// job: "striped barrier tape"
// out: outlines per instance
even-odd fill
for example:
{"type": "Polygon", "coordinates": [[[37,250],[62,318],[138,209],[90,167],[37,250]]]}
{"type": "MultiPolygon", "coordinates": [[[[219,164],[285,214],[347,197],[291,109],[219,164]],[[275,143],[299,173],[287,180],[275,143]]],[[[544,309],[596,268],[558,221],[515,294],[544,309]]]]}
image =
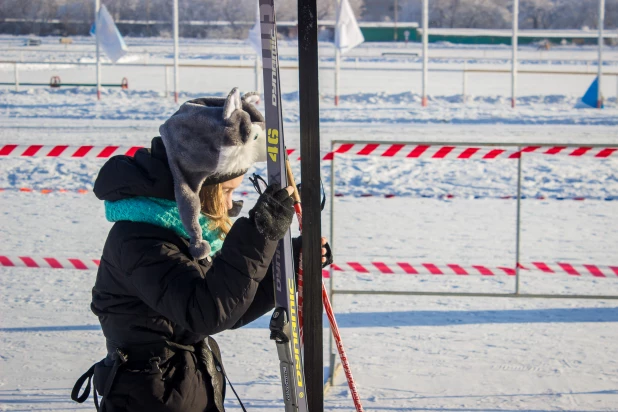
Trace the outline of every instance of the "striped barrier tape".
{"type": "MultiPolygon", "coordinates": [[[[144,146],[96,146],[84,145],[80,146],[58,145],[25,145],[7,144],[0,147],[0,157],[39,158],[62,158],[81,159],[85,158],[106,159],[116,155],[134,156],[135,152],[144,146]]],[[[296,151],[296,149],[292,148],[287,150],[289,157],[296,151]]],[[[294,158],[290,160],[300,160],[300,158],[294,158]]]]}
{"type": "MultiPolygon", "coordinates": [[[[417,275],[433,275],[480,276],[484,277],[503,276],[515,276],[515,268],[503,266],[470,265],[421,263],[370,261],[349,261],[351,262],[336,263],[332,265],[333,270],[337,272],[390,275],[394,274],[417,275]]],[[[97,269],[100,263],[100,259],[67,258],[41,257],[0,255],[0,267],[16,267],[89,270],[97,269]]],[[[618,277],[618,266],[606,266],[586,264],[533,262],[520,265],[520,270],[550,274],[566,274],[572,276],[591,276],[597,278],[608,278],[618,277]]],[[[325,277],[329,277],[329,271],[324,269],[323,273],[325,277]]]]}
{"type": "Polygon", "coordinates": [[[85,194],[92,193],[92,189],[41,189],[22,187],[19,188],[15,187],[10,187],[8,188],[0,188],[0,193],[5,192],[10,192],[33,193],[43,194],[60,193],[85,194]]]}
{"type": "MultiPolygon", "coordinates": [[[[62,193],[63,194],[93,194],[93,189],[80,188],[78,189],[40,189],[24,187],[10,187],[6,188],[0,188],[0,193],[7,192],[33,193],[42,194],[62,193]]],[[[234,192],[241,196],[247,196],[251,193],[247,191],[242,191],[240,192],[234,192]]]]}
{"type": "Polygon", "coordinates": [[[89,158],[107,159],[115,155],[122,155],[133,156],[138,149],[142,148],[142,146],[94,146],[84,145],[80,146],[58,145],[22,145],[8,144],[0,147],[0,157],[24,157],[28,158],[35,157],[62,158],[72,158],[76,159],[89,158]]]}
{"type": "MultiPolygon", "coordinates": [[[[370,156],[392,158],[420,158],[443,159],[478,159],[482,160],[501,159],[519,159],[523,153],[533,153],[547,155],[562,155],[575,158],[581,157],[607,158],[616,156],[618,148],[606,147],[592,147],[580,146],[576,147],[558,146],[549,147],[533,146],[527,146],[519,150],[497,148],[430,145],[382,144],[376,143],[356,144],[352,143],[335,144],[333,151],[325,154],[322,160],[332,160],[335,154],[342,154],[360,156],[370,156]]],[[[58,145],[25,145],[7,144],[0,147],[0,157],[15,157],[80,158],[91,158],[106,159],[114,155],[124,154],[131,157],[141,146],[80,146],[58,145]]],[[[291,155],[298,152],[296,148],[286,149],[291,160],[300,160],[300,157],[291,155]]]]}
{"type": "MultiPolygon", "coordinates": [[[[514,195],[504,196],[461,195],[445,194],[405,194],[407,195],[367,193],[355,194],[336,193],[334,197],[347,197],[364,198],[375,197],[388,199],[397,197],[439,199],[445,200],[456,199],[488,199],[511,200],[518,198],[514,195]]],[[[0,188],[0,193],[5,192],[15,192],[44,194],[59,193],[84,194],[92,193],[92,189],[81,188],[75,189],[42,189],[23,187],[9,187],[5,188],[0,188]]],[[[530,199],[535,200],[570,200],[579,201],[590,200],[613,201],[618,201],[618,196],[592,197],[574,196],[570,197],[556,196],[546,196],[542,195],[536,196],[524,196],[520,196],[522,200],[530,199]]],[[[246,196],[256,192],[243,191],[234,193],[240,196],[246,196]]]]}
{"type": "Polygon", "coordinates": [[[87,270],[98,269],[101,259],[66,258],[41,257],[19,256],[8,256],[0,255],[0,266],[7,267],[49,268],[54,269],[70,269],[87,270]]]}
{"type": "MultiPolygon", "coordinates": [[[[465,195],[441,194],[416,194],[412,195],[382,194],[364,193],[351,195],[342,193],[336,193],[334,197],[358,197],[362,198],[375,197],[385,198],[388,199],[398,197],[406,197],[423,198],[449,200],[450,199],[488,199],[511,200],[517,199],[516,195],[501,196],[465,195]]],[[[534,196],[528,196],[522,195],[520,199],[524,200],[528,199],[535,200],[571,200],[578,201],[591,200],[614,201],[618,200],[618,196],[593,197],[573,196],[569,197],[563,196],[546,196],[542,195],[534,196]]]]}
{"type": "Polygon", "coordinates": [[[531,153],[547,155],[562,155],[572,157],[584,157],[607,158],[616,154],[618,148],[606,147],[589,147],[581,146],[577,147],[557,146],[550,147],[534,146],[523,147],[519,150],[510,150],[499,148],[453,146],[443,145],[420,145],[365,143],[361,144],[351,143],[336,144],[333,152],[327,154],[323,160],[331,160],[335,154],[342,154],[358,156],[370,156],[392,158],[421,158],[444,159],[477,159],[481,160],[498,159],[519,159],[523,153],[531,153]]]}
{"type": "MultiPolygon", "coordinates": [[[[501,266],[493,267],[482,265],[471,265],[465,266],[454,264],[437,265],[432,263],[418,263],[412,264],[404,262],[388,263],[379,261],[363,262],[346,262],[333,265],[333,270],[343,272],[366,273],[364,274],[377,273],[387,275],[394,274],[421,275],[426,274],[430,275],[483,276],[515,276],[516,272],[514,268],[501,266]]],[[[602,278],[618,277],[618,266],[605,266],[586,264],[532,262],[519,265],[520,270],[539,272],[550,274],[567,274],[573,276],[590,276],[602,278]]]]}

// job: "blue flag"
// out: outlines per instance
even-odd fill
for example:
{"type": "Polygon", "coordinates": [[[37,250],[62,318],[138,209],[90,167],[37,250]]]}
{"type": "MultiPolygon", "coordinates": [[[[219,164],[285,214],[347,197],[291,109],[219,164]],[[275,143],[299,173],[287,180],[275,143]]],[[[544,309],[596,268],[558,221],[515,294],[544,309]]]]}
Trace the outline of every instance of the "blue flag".
{"type": "MultiPolygon", "coordinates": [[[[584,95],[581,99],[581,104],[577,107],[586,108],[597,108],[598,90],[599,87],[598,82],[598,76],[591,84],[588,89],[584,95]]],[[[601,108],[605,107],[602,103],[601,108]]]]}

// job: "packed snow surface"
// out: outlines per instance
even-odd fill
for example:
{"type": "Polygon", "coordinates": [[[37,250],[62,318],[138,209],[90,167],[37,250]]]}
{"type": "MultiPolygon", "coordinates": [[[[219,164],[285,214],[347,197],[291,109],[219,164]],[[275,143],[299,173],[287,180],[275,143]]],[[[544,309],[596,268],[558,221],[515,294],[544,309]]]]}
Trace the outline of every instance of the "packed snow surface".
{"type": "MultiPolygon", "coordinates": [[[[479,298],[443,296],[335,295],[334,308],[365,410],[486,411],[611,411],[618,405],[618,304],[608,296],[618,295],[618,279],[523,272],[519,291],[528,294],[608,295],[605,299],[585,300],[479,298]]],[[[367,45],[353,51],[344,63],[341,105],[333,106],[331,47],[321,44],[321,147],[326,154],[334,140],[498,143],[520,145],[547,143],[559,145],[618,144],[615,77],[605,81],[606,109],[582,110],[573,108],[595,75],[583,76],[522,76],[517,110],[510,109],[508,75],[469,75],[467,99],[462,98],[461,72],[437,72],[431,81],[429,107],[420,107],[420,73],[398,70],[419,65],[413,58],[408,61],[381,55],[385,51],[403,51],[391,45],[367,45]]],[[[483,160],[382,159],[338,156],[335,165],[334,238],[329,232],[330,201],[323,214],[323,232],[331,237],[336,261],[373,261],[498,266],[515,266],[516,200],[502,198],[517,195],[517,160],[483,160]]],[[[0,278],[0,410],[19,411],[93,410],[92,400],[79,406],[68,399],[74,381],[106,352],[97,318],[88,309],[95,272],[1,267],[0,278]]],[[[618,241],[618,158],[596,159],[529,154],[522,160],[521,262],[559,262],[618,266],[615,246],[618,241]]],[[[99,103],[92,87],[0,89],[0,144],[148,145],[161,123],[179,107],[164,95],[164,68],[104,66],[104,81],[130,80],[131,90],[106,89],[99,103]]],[[[103,206],[90,191],[102,163],[101,159],[1,158],[0,188],[2,245],[0,255],[47,257],[98,258],[111,224],[104,219],[103,206]],[[87,195],[74,192],[45,194],[20,192],[20,188],[88,190],[87,195]]],[[[283,410],[276,347],[269,339],[267,315],[247,327],[217,335],[230,378],[250,411],[283,410]]],[[[208,94],[223,95],[238,84],[244,91],[254,88],[250,47],[237,42],[182,41],[182,62],[198,60],[244,61],[248,69],[182,69],[181,100],[208,94]]],[[[516,281],[511,277],[351,274],[335,273],[334,289],[512,294],[516,281]]],[[[459,70],[463,64],[499,68],[508,67],[509,48],[431,45],[438,66],[459,70]]],[[[67,52],[50,41],[40,50],[17,47],[17,39],[0,35],[4,58],[34,61],[93,62],[91,39],[80,39],[67,52]]],[[[523,47],[519,54],[537,69],[592,65],[594,48],[568,46],[547,52],[523,47]]],[[[289,148],[299,148],[299,112],[296,70],[282,70],[285,138],[289,148]]],[[[61,69],[64,81],[92,82],[92,66],[23,66],[22,81],[43,81],[61,69]]],[[[162,39],[128,39],[133,52],[124,62],[170,62],[170,41],[162,39]]],[[[326,395],[325,409],[351,411],[355,409],[342,372],[326,395]]],[[[257,197],[246,178],[238,192],[247,212],[257,197]]],[[[294,42],[282,44],[283,64],[297,65],[294,42]]],[[[330,196],[331,163],[321,166],[326,195],[330,196]]],[[[12,66],[0,64],[0,81],[12,81],[12,66]]],[[[608,71],[615,70],[616,50],[608,49],[608,71]]],[[[236,400],[228,396],[226,409],[239,410],[236,400]]],[[[328,365],[328,334],[325,330],[325,360],[328,365]]],[[[265,175],[264,164],[249,171],[265,175]]],[[[299,163],[292,164],[299,177],[299,163]]]]}

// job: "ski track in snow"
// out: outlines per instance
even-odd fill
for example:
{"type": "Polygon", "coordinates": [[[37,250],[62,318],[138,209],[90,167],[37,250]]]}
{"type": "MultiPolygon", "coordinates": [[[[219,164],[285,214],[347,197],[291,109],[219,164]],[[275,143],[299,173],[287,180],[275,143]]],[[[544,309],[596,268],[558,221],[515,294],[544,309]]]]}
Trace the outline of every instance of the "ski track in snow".
{"type": "MultiPolygon", "coordinates": [[[[334,304],[345,345],[366,411],[611,411],[618,404],[617,341],[618,304],[608,299],[596,301],[335,295],[334,304]]],[[[336,192],[349,196],[335,199],[335,254],[339,260],[376,260],[513,266],[515,250],[515,201],[494,199],[516,194],[516,162],[512,160],[403,160],[338,156],[336,163],[336,192]],[[392,199],[352,197],[368,193],[398,196],[392,199]],[[430,199],[447,194],[455,199],[430,199]]],[[[384,76],[370,86],[378,91],[353,90],[358,84],[346,86],[340,107],[335,108],[327,85],[321,101],[322,150],[327,152],[331,140],[538,142],[582,144],[617,144],[618,106],[612,97],[603,111],[573,109],[581,85],[566,84],[564,94],[531,95],[520,98],[518,110],[511,110],[505,97],[482,93],[469,99],[466,105],[451,91],[433,96],[427,109],[421,108],[419,94],[388,91],[392,84],[384,76]]],[[[80,405],[68,401],[74,381],[105,353],[104,342],[97,320],[89,310],[90,292],[96,275],[94,271],[0,268],[0,411],[43,411],[92,410],[92,402],[80,405]]],[[[523,196],[545,196],[547,200],[522,200],[522,261],[617,264],[615,249],[618,238],[618,202],[600,200],[618,195],[618,160],[525,155],[523,162],[523,196]],[[587,197],[585,202],[558,201],[556,198],[587,197]]],[[[134,91],[106,90],[102,102],[95,102],[92,88],[0,90],[0,144],[91,144],[148,145],[159,125],[178,108],[171,100],[162,98],[155,77],[142,75],[134,91]]],[[[98,257],[111,224],[104,219],[103,206],[92,194],[40,194],[9,191],[0,194],[3,248],[0,254],[64,257],[98,257]]],[[[244,328],[218,335],[229,375],[250,411],[282,410],[281,391],[275,345],[268,340],[267,316],[244,328]]],[[[34,188],[91,189],[102,161],[5,158],[1,162],[0,188],[34,188]]],[[[505,293],[514,291],[513,278],[335,274],[336,289],[505,293]]],[[[521,281],[522,293],[618,294],[618,280],[524,272],[521,281]]],[[[298,92],[284,94],[284,120],[287,146],[299,148],[298,92]]],[[[326,397],[325,410],[352,411],[354,407],[342,373],[326,397]]],[[[508,59],[508,47],[435,47],[444,56],[465,54],[508,59]]],[[[165,40],[131,39],[130,46],[159,48],[150,58],[170,59],[165,40]]],[[[220,59],[238,60],[239,50],[251,50],[237,42],[205,42],[211,50],[234,53],[220,59]]],[[[222,97],[238,79],[231,70],[213,90],[222,97]]],[[[246,180],[239,190],[247,192],[244,214],[258,197],[246,180]]],[[[566,61],[578,52],[589,57],[590,49],[567,48],[557,51],[566,61]]],[[[380,49],[370,46],[357,52],[369,63],[380,49]]],[[[330,164],[321,167],[327,194],[330,190],[330,164]]],[[[331,209],[328,203],[323,215],[323,232],[328,234],[331,209]]],[[[525,50],[532,64],[545,64],[530,50],[525,50]]],[[[198,59],[202,52],[195,48],[182,58],[198,59]]],[[[236,400],[228,397],[226,409],[239,410],[236,400]]],[[[187,49],[205,44],[198,41],[185,41],[187,49]]],[[[290,55],[296,45],[284,43],[282,48],[290,55]]],[[[199,92],[182,93],[181,99],[197,97],[199,92]]],[[[445,64],[457,64],[456,57],[445,57],[445,64]]],[[[325,331],[325,359],[327,364],[328,335],[325,331]]],[[[265,166],[256,166],[253,171],[264,174],[265,166]]],[[[115,79],[121,72],[105,69],[115,79]]],[[[0,43],[14,40],[0,35],[0,43]]],[[[299,164],[292,165],[299,176],[299,164]]]]}
{"type": "MultiPolygon", "coordinates": [[[[597,125],[614,126],[618,124],[618,108],[615,97],[607,98],[605,111],[574,108],[578,101],[577,97],[564,95],[542,96],[524,96],[519,98],[517,111],[512,110],[509,105],[510,100],[503,96],[480,96],[468,98],[465,106],[460,95],[430,97],[430,108],[420,107],[421,98],[420,94],[408,92],[393,94],[379,93],[357,93],[341,96],[341,107],[334,108],[332,94],[323,95],[320,113],[321,124],[348,123],[350,127],[360,127],[370,124],[382,123],[407,125],[432,124],[477,125],[481,124],[496,125],[512,124],[549,125],[597,125]]],[[[32,88],[18,92],[0,88],[0,116],[9,119],[61,119],[67,122],[88,119],[94,120],[129,121],[156,120],[163,122],[177,109],[172,100],[163,98],[162,92],[106,89],[100,102],[95,101],[96,91],[92,88],[79,87],[55,90],[32,88]]],[[[285,104],[284,117],[286,124],[299,123],[298,92],[283,94],[285,104]]],[[[228,92],[204,93],[183,93],[179,97],[183,101],[209,94],[225,96],[228,92]]]]}
{"type": "MultiPolygon", "coordinates": [[[[53,138],[39,135],[39,141],[28,139],[33,143],[62,144],[101,144],[148,145],[151,136],[157,135],[157,126],[176,110],[172,101],[161,99],[156,92],[109,92],[100,103],[93,103],[92,91],[84,89],[52,91],[33,89],[25,92],[0,91],[0,112],[9,120],[7,126],[28,126],[30,119],[46,119],[52,124],[70,123],[75,125],[106,124],[143,125],[149,133],[109,132],[93,138],[91,128],[68,134],[56,133],[53,138]]],[[[388,195],[417,197],[451,195],[464,198],[513,196],[516,192],[516,162],[511,160],[473,161],[451,160],[414,160],[394,162],[388,159],[339,157],[336,192],[343,195],[388,195]]],[[[340,123],[353,130],[384,121],[388,125],[374,127],[375,131],[362,138],[376,141],[387,140],[431,140],[419,126],[442,124],[444,112],[440,106],[429,110],[419,108],[414,95],[405,93],[400,95],[369,94],[349,96],[349,102],[344,99],[341,108],[335,108],[327,101],[322,107],[322,119],[328,134],[322,145],[324,151],[328,151],[327,140],[340,137],[340,123]],[[414,124],[395,128],[403,111],[415,119],[414,124]],[[337,119],[330,132],[329,120],[337,119]],[[410,115],[418,111],[422,116],[410,115]]],[[[523,195],[529,197],[567,198],[576,197],[603,199],[618,196],[617,158],[604,159],[568,159],[537,155],[526,155],[525,160],[523,195]]],[[[50,159],[3,159],[3,165],[8,172],[0,177],[0,188],[32,188],[91,189],[101,161],[50,159]]],[[[574,99],[546,96],[527,99],[551,112],[550,125],[559,124],[563,133],[551,136],[547,124],[531,137],[507,139],[499,135],[493,141],[577,142],[583,144],[590,142],[570,136],[568,125],[585,123],[590,130],[580,129],[600,143],[617,143],[618,139],[611,139],[612,128],[618,117],[611,114],[611,108],[604,111],[573,109],[574,99]],[[590,126],[599,126],[602,133],[595,135],[590,126]],[[554,107],[563,107],[566,118],[562,120],[563,114],[554,107]]],[[[535,107],[503,110],[504,119],[494,114],[490,124],[473,107],[465,109],[475,113],[469,121],[474,123],[474,127],[488,126],[492,132],[505,128],[501,123],[516,123],[518,128],[527,124],[526,115],[543,124],[535,107]]],[[[298,148],[297,125],[297,92],[286,95],[286,124],[294,129],[288,147],[298,148]]],[[[0,129],[0,137],[5,144],[25,141],[15,138],[14,128],[0,129]]],[[[504,103],[488,97],[483,104],[495,110],[504,103]]],[[[461,105],[444,99],[440,104],[453,106],[453,112],[462,112],[461,105]]],[[[323,172],[327,186],[330,173],[329,164],[324,163],[323,172]]],[[[430,129],[435,140],[446,140],[442,134],[430,129]]],[[[253,191],[246,181],[240,190],[253,191]]],[[[459,129],[466,130],[465,124],[458,124],[459,129]]],[[[263,167],[257,167],[256,171],[263,174],[263,167]]],[[[20,135],[28,135],[27,131],[19,131],[20,135]]],[[[471,139],[462,135],[458,140],[471,139]]],[[[450,123],[459,123],[451,118],[450,123]]]]}
{"type": "MultiPolygon", "coordinates": [[[[336,166],[336,184],[335,193],[342,196],[361,196],[370,194],[374,196],[419,197],[493,198],[512,197],[517,194],[517,162],[509,159],[497,160],[405,160],[394,162],[390,159],[370,158],[355,158],[351,156],[338,156],[336,166]]],[[[598,159],[590,158],[572,159],[535,155],[524,157],[522,195],[526,198],[566,199],[571,198],[584,198],[588,200],[618,200],[618,159],[598,159]]],[[[11,158],[2,160],[6,173],[0,176],[0,187],[6,189],[92,189],[99,169],[105,160],[42,159],[29,159],[11,158]]],[[[330,194],[330,164],[326,161],[321,168],[327,194],[330,194]]],[[[254,195],[254,188],[246,178],[239,190],[254,195]]],[[[258,166],[249,171],[266,176],[265,166],[258,166]]],[[[300,174],[300,165],[295,163],[292,169],[300,174]]],[[[136,142],[147,146],[148,141],[136,142]]]]}

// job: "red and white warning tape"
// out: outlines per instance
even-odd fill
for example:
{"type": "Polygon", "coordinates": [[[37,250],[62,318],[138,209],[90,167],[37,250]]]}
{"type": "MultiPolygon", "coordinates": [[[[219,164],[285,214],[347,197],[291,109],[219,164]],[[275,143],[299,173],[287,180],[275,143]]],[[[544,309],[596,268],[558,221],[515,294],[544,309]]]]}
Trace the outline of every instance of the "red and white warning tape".
{"type": "Polygon", "coordinates": [[[133,156],[136,151],[142,146],[92,146],[86,145],[80,146],[58,145],[22,145],[8,144],[0,147],[0,157],[37,157],[60,158],[96,158],[105,159],[115,155],[122,155],[133,156]]]}
{"type": "Polygon", "coordinates": [[[93,189],[81,189],[83,188],[77,189],[39,189],[23,187],[18,188],[16,187],[10,187],[8,188],[0,188],[0,193],[5,192],[11,192],[34,193],[46,194],[57,193],[65,193],[86,194],[91,193],[93,189]]]}
{"type": "Polygon", "coordinates": [[[39,257],[23,256],[6,256],[0,255],[0,266],[9,267],[47,268],[56,269],[73,269],[88,270],[97,269],[100,263],[100,259],[67,258],[39,257]]]}
{"type": "MultiPolygon", "coordinates": [[[[137,150],[143,148],[143,146],[96,146],[84,145],[80,146],[58,145],[25,145],[7,144],[0,147],[0,157],[13,157],[30,158],[34,157],[57,158],[71,158],[78,159],[87,158],[106,159],[116,155],[120,155],[133,156],[137,150]]],[[[289,157],[298,150],[293,148],[287,150],[289,157]]],[[[293,160],[299,160],[299,158],[294,158],[293,160]]]]}
{"type": "MultiPolygon", "coordinates": [[[[388,199],[397,197],[418,198],[441,199],[445,200],[454,199],[488,199],[511,200],[516,200],[517,196],[513,195],[505,196],[493,196],[475,195],[471,196],[447,194],[434,194],[430,195],[420,194],[406,194],[402,195],[392,194],[376,194],[370,193],[352,194],[336,193],[334,197],[358,197],[362,198],[375,197],[379,197],[388,199]]],[[[536,195],[538,196],[521,196],[521,199],[548,200],[566,200],[583,201],[588,199],[591,200],[614,201],[618,200],[618,196],[593,197],[573,196],[569,197],[536,195]]]]}
{"type": "MultiPolygon", "coordinates": [[[[431,275],[484,276],[515,276],[515,269],[511,267],[492,267],[481,265],[462,266],[457,264],[438,265],[431,263],[416,263],[412,264],[404,262],[390,263],[373,261],[371,262],[348,262],[333,264],[333,271],[362,273],[399,274],[416,275],[427,274],[431,275]]],[[[605,266],[585,264],[532,262],[525,264],[520,264],[520,270],[541,272],[551,274],[567,274],[573,276],[585,276],[590,275],[594,277],[618,277],[618,266],[605,266]]]]}
{"type": "MultiPolygon", "coordinates": [[[[432,263],[409,263],[405,262],[389,263],[380,261],[358,262],[346,262],[333,264],[333,271],[340,272],[373,274],[438,275],[475,276],[515,276],[515,270],[511,267],[493,267],[481,265],[468,265],[448,264],[440,265],[432,263]]],[[[66,258],[0,255],[0,266],[7,267],[47,268],[56,269],[79,269],[84,270],[97,269],[100,263],[100,259],[66,258]]],[[[525,264],[520,264],[520,270],[553,274],[566,274],[572,276],[589,276],[601,278],[618,277],[618,266],[606,266],[586,264],[532,262],[525,264]]],[[[329,271],[325,269],[324,274],[328,278],[329,271]]]]}
{"type": "MultiPolygon", "coordinates": [[[[441,199],[445,200],[454,199],[488,199],[513,200],[517,198],[516,196],[461,196],[450,194],[437,194],[433,195],[415,194],[406,195],[388,194],[376,194],[370,193],[352,194],[336,193],[334,197],[355,197],[360,198],[377,197],[389,199],[397,197],[441,199]]],[[[59,193],[84,194],[92,193],[92,189],[78,188],[80,189],[68,189],[48,188],[42,189],[23,187],[9,187],[5,188],[0,188],[0,193],[5,192],[15,192],[44,194],[59,193]]],[[[522,199],[547,200],[568,200],[579,201],[590,200],[613,201],[618,201],[618,196],[594,197],[587,197],[577,196],[571,197],[549,196],[538,195],[532,197],[522,196],[522,199]]],[[[240,196],[247,196],[256,192],[243,191],[235,193],[240,196]]]]}
{"type": "Polygon", "coordinates": [[[530,146],[524,147],[519,150],[510,150],[499,148],[453,146],[443,145],[417,145],[368,143],[358,144],[348,143],[336,144],[333,151],[325,156],[324,160],[331,160],[335,154],[342,154],[360,156],[370,156],[392,158],[421,158],[444,159],[516,159],[521,157],[522,153],[532,153],[548,155],[563,155],[571,157],[585,157],[607,158],[616,154],[618,148],[608,147],[604,148],[556,146],[552,147],[530,146]]]}
{"type": "MultiPolygon", "coordinates": [[[[583,146],[575,147],[558,146],[550,147],[530,146],[524,147],[520,150],[505,149],[499,148],[431,145],[381,144],[375,143],[353,144],[336,144],[333,151],[323,156],[323,160],[331,160],[335,154],[342,154],[360,156],[370,156],[392,158],[420,158],[443,159],[517,159],[524,153],[532,153],[548,155],[562,155],[572,157],[584,157],[605,158],[616,156],[618,148],[613,147],[587,147],[583,146]]],[[[51,145],[25,145],[7,144],[0,147],[0,157],[30,157],[65,158],[93,158],[104,159],[121,154],[131,156],[143,146],[87,146],[51,145]]],[[[291,160],[300,160],[300,157],[291,155],[298,152],[296,148],[286,149],[291,160]]]]}

